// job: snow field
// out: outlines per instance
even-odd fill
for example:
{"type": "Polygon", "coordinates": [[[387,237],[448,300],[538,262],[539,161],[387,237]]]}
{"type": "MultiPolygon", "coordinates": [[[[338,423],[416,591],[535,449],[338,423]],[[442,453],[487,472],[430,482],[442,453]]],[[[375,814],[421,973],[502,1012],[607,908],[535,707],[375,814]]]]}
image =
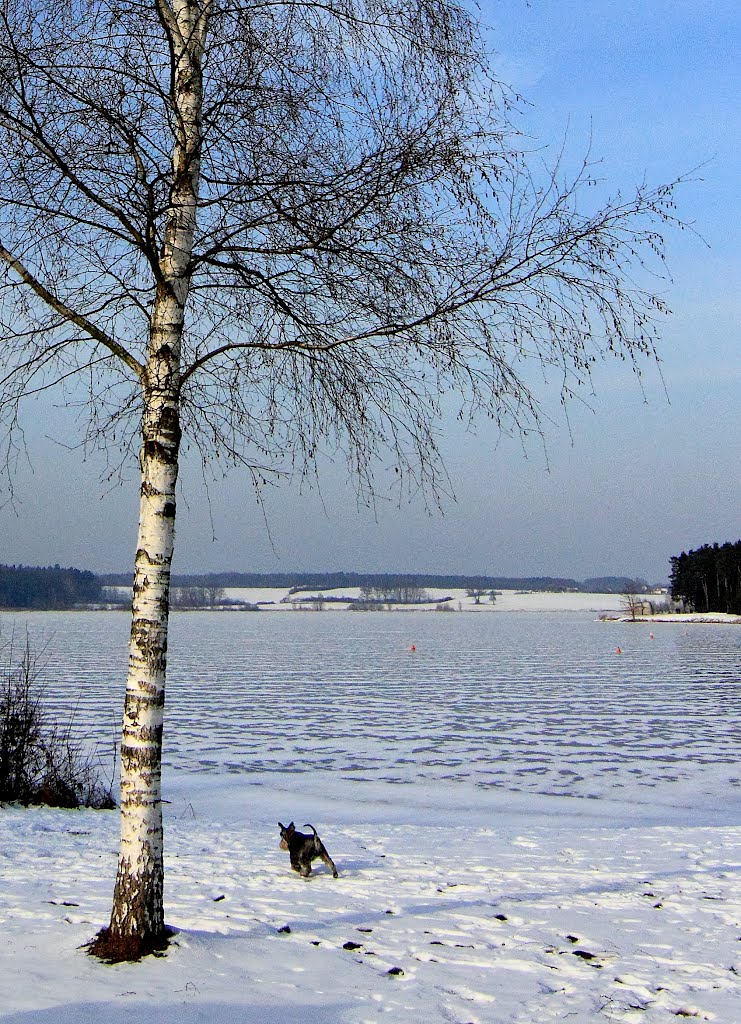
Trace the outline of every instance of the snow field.
{"type": "Polygon", "coordinates": [[[167,956],[134,965],[102,966],[78,949],[107,919],[116,861],[117,816],[112,813],[2,810],[0,921],[5,940],[0,977],[0,1012],[6,1022],[179,1021],[303,1021],[312,1024],[375,1024],[380,1021],[532,1024],[562,1021],[667,1022],[687,1018],[735,1024],[741,1004],[741,828],[533,826],[509,818],[501,827],[383,825],[320,826],[322,836],[341,873],[336,881],[319,861],[309,881],[292,873],[272,821],[214,822],[189,805],[170,809],[167,830],[167,921],[179,931],[167,956]]]}

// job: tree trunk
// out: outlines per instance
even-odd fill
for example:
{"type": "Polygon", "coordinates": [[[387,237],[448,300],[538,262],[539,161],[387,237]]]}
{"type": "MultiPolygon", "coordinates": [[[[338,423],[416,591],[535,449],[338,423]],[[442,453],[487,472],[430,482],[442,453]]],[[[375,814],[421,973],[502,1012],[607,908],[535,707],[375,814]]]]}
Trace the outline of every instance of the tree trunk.
{"type": "Polygon", "coordinates": [[[144,418],[141,469],[140,517],[135,565],[128,675],[121,744],[121,844],[110,924],[93,942],[91,952],[108,960],[129,960],[167,946],[167,935],[164,919],[163,886],[164,879],[161,792],[161,762],[169,606],[170,570],[173,551],[180,430],[176,398],[155,395],[149,401],[144,418]]]}
{"type": "Polygon", "coordinates": [[[109,961],[131,960],[167,946],[163,896],[164,875],[161,791],[161,764],[171,569],[175,532],[176,494],[180,440],[180,359],[196,222],[202,136],[202,54],[205,43],[208,0],[201,7],[192,0],[173,0],[171,6],[158,0],[158,12],[171,45],[172,63],[173,144],[170,199],[151,320],[147,362],[143,382],[144,407],[142,425],[140,512],[133,593],[129,664],[121,744],[121,842],[110,924],[89,944],[90,953],[109,961]]]}

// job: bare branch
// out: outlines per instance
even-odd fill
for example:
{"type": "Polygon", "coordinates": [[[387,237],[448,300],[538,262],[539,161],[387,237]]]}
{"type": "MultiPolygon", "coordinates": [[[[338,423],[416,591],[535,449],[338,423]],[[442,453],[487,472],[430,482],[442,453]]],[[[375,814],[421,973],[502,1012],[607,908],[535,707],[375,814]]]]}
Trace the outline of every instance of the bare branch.
{"type": "Polygon", "coordinates": [[[92,339],[105,347],[139,377],[143,375],[143,366],[122,346],[82,315],[71,309],[54,295],[29,272],[21,262],[17,259],[0,243],[0,257],[13,272],[50,308],[59,314],[63,320],[78,327],[92,339]]]}

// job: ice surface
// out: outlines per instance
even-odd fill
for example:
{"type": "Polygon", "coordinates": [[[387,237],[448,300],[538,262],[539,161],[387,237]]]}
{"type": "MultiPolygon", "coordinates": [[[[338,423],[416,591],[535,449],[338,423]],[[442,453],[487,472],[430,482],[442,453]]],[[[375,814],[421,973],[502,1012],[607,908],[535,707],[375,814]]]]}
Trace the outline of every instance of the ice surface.
{"type": "MultiPolygon", "coordinates": [[[[602,622],[585,613],[462,615],[425,613],[295,613],[277,615],[202,613],[173,615],[170,649],[165,751],[169,786],[183,773],[233,775],[250,787],[276,784],[288,774],[289,787],[364,802],[369,792],[385,787],[387,803],[415,803],[418,792],[440,793],[442,807],[490,801],[491,794],[534,795],[631,804],[640,813],[687,807],[715,821],[716,793],[724,791],[720,814],[741,807],[739,667],[741,663],[741,631],[733,626],[667,623],[653,630],[643,623],[602,622]]],[[[80,727],[110,749],[118,730],[126,656],[127,615],[98,612],[24,617],[37,639],[48,639],[48,702],[61,710],[74,704],[80,727]]]]}

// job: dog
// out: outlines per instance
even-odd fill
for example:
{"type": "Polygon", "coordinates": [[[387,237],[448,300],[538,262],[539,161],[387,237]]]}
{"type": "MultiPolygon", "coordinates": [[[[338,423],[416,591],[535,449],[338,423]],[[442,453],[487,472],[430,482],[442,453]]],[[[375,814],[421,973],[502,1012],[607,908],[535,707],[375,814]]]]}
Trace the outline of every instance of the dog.
{"type": "Polygon", "coordinates": [[[280,830],[280,848],[289,852],[291,868],[306,878],[312,873],[311,861],[320,858],[332,872],[334,878],[338,878],[338,871],[316,831],[313,825],[307,823],[303,827],[312,829],[312,834],[307,834],[297,831],[293,822],[286,826],[278,822],[280,830]]]}

